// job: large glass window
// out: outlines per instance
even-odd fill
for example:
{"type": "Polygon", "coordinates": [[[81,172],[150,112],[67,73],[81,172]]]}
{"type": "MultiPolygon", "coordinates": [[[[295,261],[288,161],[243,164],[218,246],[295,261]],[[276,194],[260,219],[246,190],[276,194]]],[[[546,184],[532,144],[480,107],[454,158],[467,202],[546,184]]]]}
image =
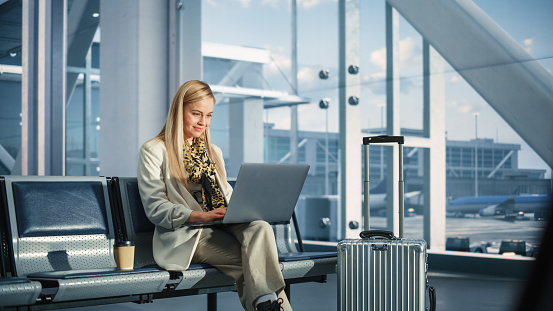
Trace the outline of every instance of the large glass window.
{"type": "Polygon", "coordinates": [[[99,157],[100,131],[101,127],[99,94],[100,90],[100,32],[99,25],[100,15],[98,9],[92,6],[88,6],[82,15],[72,14],[72,10],[81,10],[76,4],[68,2],[68,22],[67,39],[68,43],[67,56],[67,69],[66,124],[66,175],[96,175],[100,174],[99,157]]]}
{"type": "Polygon", "coordinates": [[[0,175],[6,174],[17,173],[17,163],[21,148],[21,81],[22,19],[21,10],[22,3],[19,1],[9,1],[0,4],[0,175]]]}
{"type": "MultiPolygon", "coordinates": [[[[203,79],[217,88],[217,103],[211,130],[213,141],[222,148],[227,162],[232,162],[231,140],[236,133],[230,133],[232,108],[245,102],[264,106],[256,129],[263,132],[262,160],[271,163],[291,163],[293,150],[297,151],[297,162],[310,164],[312,168],[303,191],[301,201],[310,196],[338,195],[339,158],[338,55],[338,2],[329,1],[297,1],[297,59],[295,63],[292,55],[292,16],[288,1],[202,1],[202,52],[238,48],[239,53],[219,57],[216,52],[203,57],[203,79]],[[291,137],[294,129],[292,107],[297,109],[297,137],[291,137]],[[322,109],[319,104],[328,101],[328,108],[322,109]],[[293,63],[297,64],[297,73],[292,73],[293,63]]],[[[527,209],[516,200],[532,196],[543,199],[551,190],[551,169],[456,70],[446,62],[444,75],[446,136],[447,200],[444,204],[448,214],[446,236],[467,235],[473,242],[484,241],[498,244],[503,239],[523,239],[530,243],[537,242],[543,225],[541,209],[527,209]],[[476,207],[453,210],[451,203],[466,196],[479,202],[484,197],[508,199],[476,207]],[[468,230],[478,226],[495,228],[500,223],[503,233],[493,236],[468,230]],[[506,204],[514,200],[515,205],[506,204]]],[[[99,112],[99,37],[92,41],[90,50],[82,57],[82,63],[68,65],[67,72],[78,76],[66,104],[66,175],[94,175],[98,174],[100,121],[99,112]]],[[[0,174],[10,174],[17,165],[21,149],[21,1],[6,1],[0,7],[0,174]]],[[[360,1],[360,102],[362,135],[382,135],[386,126],[386,64],[385,0],[379,1],[360,1]]],[[[517,0],[505,2],[474,0],[477,5],[536,59],[538,65],[553,71],[553,42],[550,38],[553,21],[547,13],[553,8],[551,3],[517,0]]],[[[408,137],[422,137],[422,36],[400,15],[399,22],[399,90],[401,132],[408,137]]],[[[405,189],[409,192],[419,191],[419,195],[409,202],[414,212],[408,220],[408,236],[422,237],[422,186],[425,172],[422,147],[406,147],[405,152],[405,189]]],[[[388,147],[371,147],[369,172],[372,186],[382,186],[386,175],[388,147]]],[[[382,214],[376,214],[375,228],[386,225],[382,214]]],[[[75,2],[68,1],[68,12],[75,2]]],[[[351,183],[362,185],[360,180],[351,183]]]]}
{"type": "Polygon", "coordinates": [[[66,175],[71,176],[93,176],[99,174],[99,139],[100,123],[99,98],[99,42],[92,44],[88,55],[85,59],[82,67],[73,67],[70,69],[72,73],[77,73],[78,77],[69,101],[66,107],[66,175]]]}
{"type": "MultiPolygon", "coordinates": [[[[338,44],[337,3],[332,1],[298,2],[297,24],[298,86],[294,89],[291,74],[291,16],[288,4],[282,1],[226,3],[203,1],[203,41],[265,49],[270,55],[270,59],[258,73],[263,89],[280,91],[308,98],[310,103],[298,105],[298,143],[307,140],[298,148],[300,159],[312,165],[313,171],[304,190],[304,195],[318,195],[324,184],[317,176],[330,178],[333,184],[337,183],[338,143],[338,44]],[[329,102],[328,113],[317,105],[322,98],[329,102]],[[326,165],[325,138],[329,132],[328,165],[326,165]],[[317,74],[324,69],[330,73],[328,79],[320,79],[317,74]]],[[[446,61],[445,68],[447,191],[448,202],[466,196],[499,196],[531,191],[535,195],[550,193],[550,169],[472,87],[446,61]]],[[[386,125],[386,78],[385,1],[360,1],[361,29],[361,94],[360,98],[362,127],[365,135],[381,135],[386,125]]],[[[546,68],[552,69],[553,44],[548,38],[553,27],[540,2],[514,1],[500,4],[488,1],[474,1],[546,68]]],[[[422,124],[422,36],[400,15],[399,47],[401,127],[406,136],[421,136],[422,124]]],[[[289,161],[291,124],[291,114],[289,106],[264,110],[264,161],[275,163],[289,161]]],[[[405,191],[422,190],[423,172],[423,149],[405,148],[405,191]]],[[[474,210],[469,218],[447,218],[447,235],[506,216],[500,215],[489,218],[481,216],[480,210],[474,210]]],[[[533,235],[519,234],[524,226],[540,228],[543,223],[534,220],[512,226],[512,231],[500,237],[489,237],[462,231],[474,241],[485,239],[498,243],[504,238],[527,238],[529,242],[535,242],[539,236],[539,231],[533,235]]],[[[386,148],[375,146],[370,153],[370,180],[382,181],[386,175],[386,148]]],[[[217,60],[207,60],[204,70],[218,62],[224,62],[212,71],[205,71],[205,78],[211,81],[221,81],[232,67],[229,62],[217,60]]],[[[416,215],[406,221],[417,223],[411,236],[422,236],[422,215],[416,215]]],[[[419,205],[415,214],[421,211],[423,200],[409,202],[419,205]]],[[[524,212],[533,220],[533,212],[524,212]]],[[[229,143],[216,142],[222,146],[229,143]]]]}
{"type": "MultiPolygon", "coordinates": [[[[541,236],[541,230],[545,223],[540,220],[547,205],[543,204],[536,208],[531,208],[527,202],[532,198],[544,198],[551,192],[550,175],[551,169],[527,145],[523,140],[502,118],[471,86],[461,75],[448,65],[445,83],[446,99],[446,126],[449,144],[467,142],[461,151],[460,161],[464,170],[457,176],[449,174],[447,179],[448,213],[446,232],[449,238],[461,234],[471,239],[472,251],[497,252],[502,241],[512,239],[525,241],[529,245],[537,243],[541,236]],[[478,151],[477,178],[475,174],[475,138],[478,151]],[[540,177],[531,173],[537,170],[543,173],[540,177]],[[486,228],[486,230],[469,230],[470,227],[477,228],[486,228]]],[[[543,2],[512,1],[501,3],[491,1],[475,0],[474,2],[516,41],[521,46],[529,52],[541,66],[552,69],[553,44],[550,39],[552,23],[546,11],[551,9],[551,4],[543,2]]],[[[451,153],[450,165],[454,164],[453,149],[447,149],[451,153]]]]}
{"type": "MultiPolygon", "coordinates": [[[[99,136],[98,138],[99,122],[99,69],[99,37],[90,49],[93,32],[88,42],[84,42],[74,39],[68,41],[68,59],[72,58],[73,62],[67,64],[68,77],[66,86],[71,96],[66,97],[68,101],[65,106],[66,160],[66,175],[97,175],[99,136]],[[69,77],[72,73],[77,77],[74,84],[69,77]],[[76,62],[80,64],[75,67],[75,54],[79,54],[76,62]],[[81,50],[80,54],[74,51],[81,50]]],[[[0,160],[0,174],[22,174],[21,170],[22,114],[22,5],[22,1],[5,1],[0,6],[0,160]]],[[[83,35],[82,29],[75,29],[70,27],[78,27],[78,21],[73,21],[67,30],[70,35],[78,33],[81,40],[83,35]]],[[[76,15],[71,15],[72,1],[67,8],[69,18],[75,18],[76,15]]],[[[36,46],[34,51],[29,49],[29,53],[37,53],[36,46]]],[[[91,31],[88,24],[86,31],[91,31]]]]}

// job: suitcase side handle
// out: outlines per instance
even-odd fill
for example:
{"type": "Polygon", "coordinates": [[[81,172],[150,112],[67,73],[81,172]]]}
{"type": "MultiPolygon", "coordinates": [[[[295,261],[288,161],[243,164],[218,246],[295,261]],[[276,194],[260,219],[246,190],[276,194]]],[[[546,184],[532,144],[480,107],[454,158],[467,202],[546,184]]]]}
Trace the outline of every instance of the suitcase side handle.
{"type": "Polygon", "coordinates": [[[398,136],[382,135],[378,135],[380,136],[375,136],[363,137],[363,144],[365,145],[377,143],[393,143],[404,144],[404,136],[398,136]]]}
{"type": "Polygon", "coordinates": [[[365,230],[367,231],[363,231],[360,233],[360,237],[363,239],[368,239],[372,237],[382,237],[390,239],[398,239],[394,236],[393,232],[384,230],[365,230]]]}
{"type": "Polygon", "coordinates": [[[436,309],[436,295],[435,288],[432,286],[427,286],[427,288],[429,296],[429,304],[430,306],[428,310],[431,311],[435,311],[436,309]]]}

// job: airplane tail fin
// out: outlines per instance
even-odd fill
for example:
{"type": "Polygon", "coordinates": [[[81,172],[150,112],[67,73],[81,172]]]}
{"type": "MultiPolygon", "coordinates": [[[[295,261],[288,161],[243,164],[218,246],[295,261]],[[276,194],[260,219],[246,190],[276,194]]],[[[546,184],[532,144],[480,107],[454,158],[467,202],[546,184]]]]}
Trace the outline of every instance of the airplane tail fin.
{"type": "Polygon", "coordinates": [[[378,184],[378,185],[370,189],[370,194],[377,194],[386,193],[387,191],[386,182],[386,178],[383,178],[378,184]]]}

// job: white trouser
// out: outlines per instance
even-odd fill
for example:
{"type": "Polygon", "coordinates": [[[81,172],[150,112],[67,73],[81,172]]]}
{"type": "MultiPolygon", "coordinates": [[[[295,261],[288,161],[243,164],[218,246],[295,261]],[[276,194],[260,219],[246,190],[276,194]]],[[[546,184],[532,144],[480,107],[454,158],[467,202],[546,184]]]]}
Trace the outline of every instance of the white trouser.
{"type": "Polygon", "coordinates": [[[272,293],[277,293],[279,300],[282,304],[281,310],[292,310],[284,291],[285,284],[278,260],[278,254],[272,227],[266,221],[256,221],[249,223],[225,225],[218,227],[204,228],[192,259],[192,263],[199,263],[210,264],[229,276],[233,277],[236,283],[240,300],[245,310],[255,310],[254,303],[258,297],[272,293]]]}

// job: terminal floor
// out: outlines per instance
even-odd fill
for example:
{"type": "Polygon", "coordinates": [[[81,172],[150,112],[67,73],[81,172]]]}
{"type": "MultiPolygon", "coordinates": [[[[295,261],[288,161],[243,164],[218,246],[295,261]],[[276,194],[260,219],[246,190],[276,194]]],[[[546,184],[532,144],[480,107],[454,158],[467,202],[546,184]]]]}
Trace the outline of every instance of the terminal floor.
{"type": "MultiPolygon", "coordinates": [[[[433,273],[429,273],[429,283],[435,287],[437,296],[437,311],[456,311],[510,311],[516,303],[525,282],[507,279],[473,276],[433,273]]],[[[330,275],[327,283],[308,283],[292,285],[291,299],[294,310],[306,311],[311,310],[336,310],[337,298],[337,282],[336,275],[330,275]]],[[[127,303],[110,305],[77,308],[72,310],[111,310],[115,311],[148,310],[207,310],[207,299],[205,295],[162,299],[156,300],[152,303],[144,304],[127,303]]],[[[236,293],[230,292],[218,294],[218,310],[231,311],[242,309],[236,293]]]]}

